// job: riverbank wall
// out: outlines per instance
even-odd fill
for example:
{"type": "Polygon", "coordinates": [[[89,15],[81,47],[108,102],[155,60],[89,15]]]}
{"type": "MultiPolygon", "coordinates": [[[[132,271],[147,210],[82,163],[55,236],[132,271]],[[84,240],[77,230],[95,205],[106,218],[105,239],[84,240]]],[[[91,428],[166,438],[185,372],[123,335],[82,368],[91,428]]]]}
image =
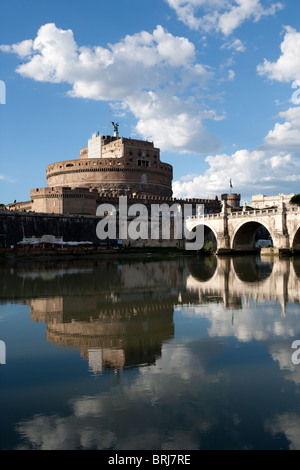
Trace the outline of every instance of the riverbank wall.
{"type": "Polygon", "coordinates": [[[51,235],[58,238],[63,238],[64,241],[90,242],[95,245],[99,245],[100,241],[97,236],[96,229],[99,218],[91,216],[77,216],[49,214],[34,214],[23,212],[9,212],[4,211],[0,213],[0,248],[8,248],[15,246],[25,238],[29,238],[34,237],[39,238],[45,235],[51,235]]]}
{"type": "MultiPolygon", "coordinates": [[[[42,214],[23,212],[18,212],[0,211],[0,249],[15,248],[19,246],[23,239],[40,239],[45,236],[51,236],[66,242],[89,242],[93,247],[106,246],[114,246],[118,244],[118,239],[106,239],[100,240],[97,235],[97,226],[101,219],[100,217],[92,216],[84,216],[53,214],[42,214]]],[[[128,239],[122,239],[122,246],[149,247],[153,247],[166,248],[170,247],[179,248],[184,248],[184,240],[174,238],[174,222],[172,218],[170,222],[170,239],[162,237],[161,229],[159,239],[151,239],[150,233],[151,227],[149,223],[149,239],[142,238],[132,239],[128,236],[128,239]]],[[[118,220],[116,226],[116,236],[118,236],[118,220]]],[[[130,217],[128,222],[130,224],[130,217]]]]}

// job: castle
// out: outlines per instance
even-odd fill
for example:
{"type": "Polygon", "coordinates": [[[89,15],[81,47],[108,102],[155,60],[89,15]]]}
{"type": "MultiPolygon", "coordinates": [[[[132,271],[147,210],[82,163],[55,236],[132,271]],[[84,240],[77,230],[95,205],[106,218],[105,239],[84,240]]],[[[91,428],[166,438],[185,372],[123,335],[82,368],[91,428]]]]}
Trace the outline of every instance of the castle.
{"type": "MultiPolygon", "coordinates": [[[[49,164],[46,169],[47,188],[38,188],[30,190],[30,201],[10,204],[5,208],[11,210],[50,214],[91,215],[95,216],[97,207],[104,202],[117,206],[119,196],[127,196],[128,204],[141,203],[146,205],[155,204],[166,204],[171,205],[175,203],[182,205],[188,203],[195,208],[197,204],[203,204],[207,213],[220,212],[220,202],[217,197],[213,199],[176,199],[172,197],[172,187],[173,169],[170,164],[164,163],[160,160],[160,149],[155,147],[153,142],[120,137],[118,130],[118,124],[114,124],[114,136],[108,136],[101,135],[97,131],[88,142],[88,146],[80,150],[79,158],[49,164]]],[[[240,195],[222,195],[228,206],[234,208],[239,208],[240,195]]]]}

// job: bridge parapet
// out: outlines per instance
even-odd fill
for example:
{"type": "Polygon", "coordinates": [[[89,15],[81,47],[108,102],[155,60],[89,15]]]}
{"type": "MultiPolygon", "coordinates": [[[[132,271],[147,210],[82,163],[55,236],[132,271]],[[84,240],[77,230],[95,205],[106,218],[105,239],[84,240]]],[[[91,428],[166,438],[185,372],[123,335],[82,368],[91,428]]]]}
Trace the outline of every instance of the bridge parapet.
{"type": "Polygon", "coordinates": [[[232,212],[228,214],[228,217],[239,217],[256,216],[268,214],[275,214],[281,211],[277,208],[267,208],[265,209],[255,209],[244,211],[242,211],[232,212]]]}

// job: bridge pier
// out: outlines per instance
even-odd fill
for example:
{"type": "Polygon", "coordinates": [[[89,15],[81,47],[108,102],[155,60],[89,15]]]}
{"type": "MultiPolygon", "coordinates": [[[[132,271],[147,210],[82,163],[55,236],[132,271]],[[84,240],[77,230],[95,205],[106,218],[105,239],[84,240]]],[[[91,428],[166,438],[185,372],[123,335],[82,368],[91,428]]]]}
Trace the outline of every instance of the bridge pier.
{"type": "Polygon", "coordinates": [[[289,236],[287,233],[281,232],[277,232],[274,238],[273,242],[274,246],[278,252],[279,255],[286,255],[290,254],[290,245],[289,236]]]}
{"type": "Polygon", "coordinates": [[[228,231],[228,216],[225,203],[223,203],[218,226],[217,235],[217,250],[216,254],[228,254],[231,252],[230,243],[230,239],[228,231]]]}
{"type": "Polygon", "coordinates": [[[221,254],[230,254],[232,250],[231,251],[230,244],[230,239],[228,234],[218,233],[218,244],[216,254],[220,255],[221,254]]]}
{"type": "Polygon", "coordinates": [[[290,246],[289,237],[287,234],[283,233],[276,233],[275,237],[275,240],[273,240],[274,244],[279,249],[289,249],[290,246]]]}

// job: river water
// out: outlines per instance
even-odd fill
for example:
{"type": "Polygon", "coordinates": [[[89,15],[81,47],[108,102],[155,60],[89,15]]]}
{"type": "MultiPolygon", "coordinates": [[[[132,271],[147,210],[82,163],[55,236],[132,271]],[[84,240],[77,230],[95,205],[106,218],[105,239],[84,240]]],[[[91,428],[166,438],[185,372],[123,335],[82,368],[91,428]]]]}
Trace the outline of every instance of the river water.
{"type": "Polygon", "coordinates": [[[143,259],[117,259],[5,263],[1,263],[0,314],[1,363],[0,368],[0,449],[17,449],[184,450],[219,449],[300,449],[300,350],[291,346],[300,338],[300,259],[290,260],[252,257],[208,258],[186,257],[156,260],[150,256],[143,259]]]}

